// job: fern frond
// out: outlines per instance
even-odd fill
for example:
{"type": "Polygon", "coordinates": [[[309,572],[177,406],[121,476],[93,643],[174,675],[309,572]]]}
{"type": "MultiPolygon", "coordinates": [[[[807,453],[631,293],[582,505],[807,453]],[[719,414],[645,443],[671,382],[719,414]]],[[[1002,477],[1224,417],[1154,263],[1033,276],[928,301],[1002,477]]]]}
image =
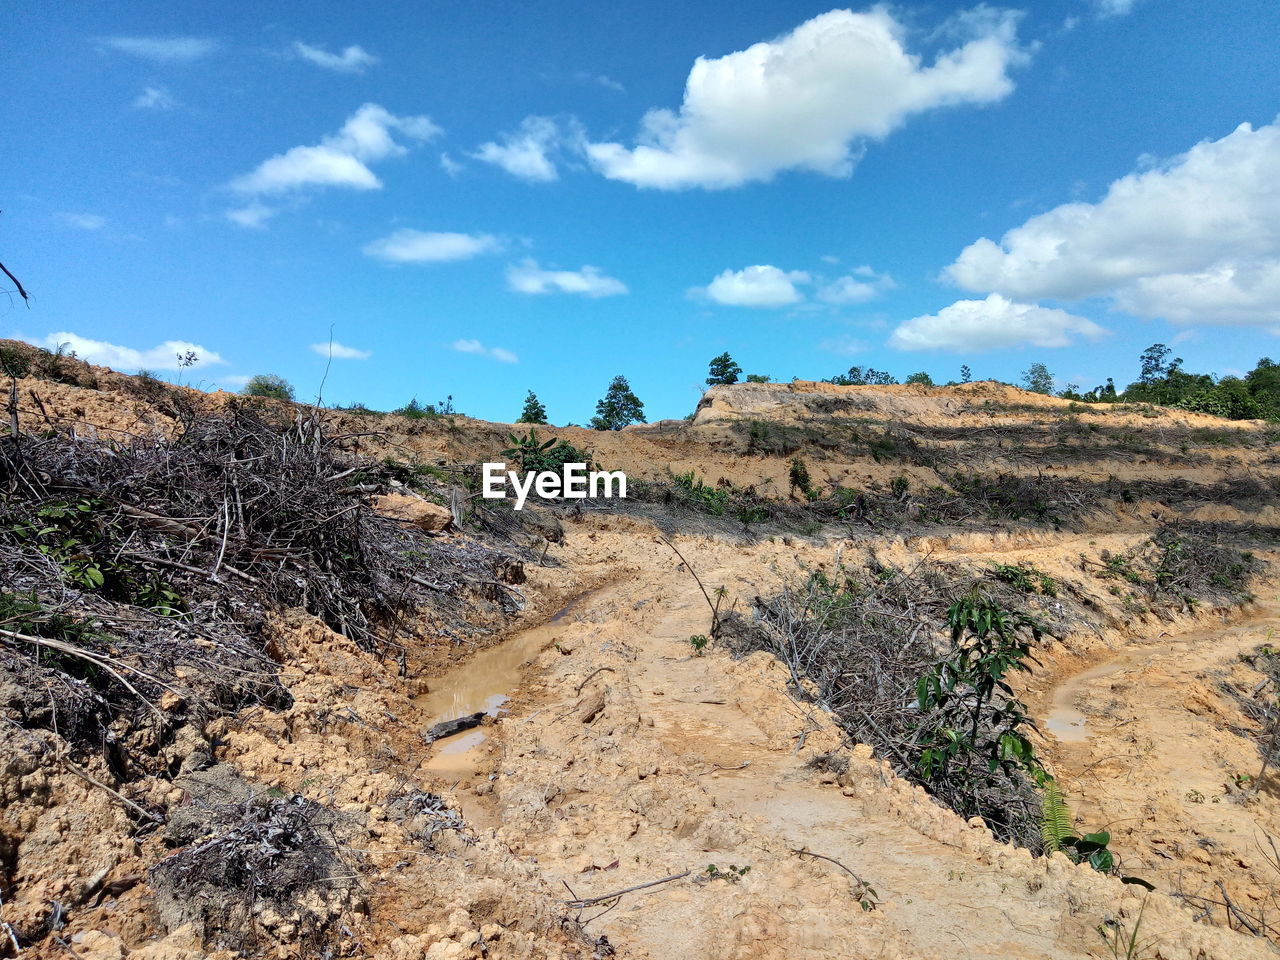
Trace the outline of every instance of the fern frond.
{"type": "Polygon", "coordinates": [[[1061,851],[1064,840],[1074,835],[1073,820],[1067,801],[1055,781],[1050,780],[1046,783],[1042,800],[1041,821],[1041,834],[1046,855],[1061,851]]]}

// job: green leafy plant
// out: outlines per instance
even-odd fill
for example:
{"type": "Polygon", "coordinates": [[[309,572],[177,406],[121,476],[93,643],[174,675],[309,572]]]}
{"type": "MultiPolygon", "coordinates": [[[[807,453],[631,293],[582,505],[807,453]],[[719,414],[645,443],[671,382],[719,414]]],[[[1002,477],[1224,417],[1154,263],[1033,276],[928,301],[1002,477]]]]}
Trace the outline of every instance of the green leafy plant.
{"type": "Polygon", "coordinates": [[[744,878],[748,872],[752,869],[749,865],[740,867],[732,864],[726,869],[722,870],[715,864],[709,864],[706,869],[706,874],[709,879],[724,879],[733,882],[737,882],[744,878]]]}
{"type": "MultiPolygon", "coordinates": [[[[1112,837],[1107,830],[1077,834],[1067,801],[1056,782],[1049,777],[1043,785],[1041,820],[1041,835],[1046,855],[1061,851],[1076,863],[1087,863],[1095,870],[1105,873],[1116,872],[1117,862],[1115,854],[1108,848],[1112,837]]],[[[1122,883],[1138,885],[1150,890],[1155,888],[1147,881],[1138,877],[1121,875],[1122,883]]]]}
{"type": "Polygon", "coordinates": [[[590,467],[594,461],[591,454],[555,437],[544,440],[540,439],[535,428],[531,427],[527,435],[509,433],[507,438],[511,446],[501,452],[502,457],[518,459],[522,471],[548,471],[559,472],[565,463],[583,463],[590,467]]]}
{"type": "Polygon", "coordinates": [[[1052,578],[1033,567],[1013,564],[995,564],[992,569],[992,574],[995,578],[1011,585],[1023,593],[1044,595],[1050,597],[1057,597],[1057,583],[1052,578]]]}
{"type": "Polygon", "coordinates": [[[805,461],[801,457],[797,456],[791,460],[789,468],[789,483],[792,491],[799,490],[807,498],[811,498],[811,477],[805,461]]]}
{"type": "Polygon", "coordinates": [[[700,634],[689,637],[689,643],[693,650],[695,656],[702,656],[710,643],[710,639],[705,635],[700,634]]]}
{"type": "Polygon", "coordinates": [[[250,377],[241,391],[246,396],[285,400],[294,400],[294,388],[281,376],[274,374],[261,374],[250,377]]]}
{"type": "Polygon", "coordinates": [[[917,682],[917,700],[922,713],[933,717],[922,741],[927,744],[920,754],[917,765],[926,780],[955,780],[963,792],[974,792],[983,785],[988,774],[1022,771],[1041,784],[1048,779],[1025,732],[1035,725],[1005,679],[1009,671],[1029,671],[1029,662],[1035,662],[1029,643],[1040,636],[1040,626],[1028,615],[1004,610],[976,589],[952,604],[947,615],[953,653],[917,682]]]}

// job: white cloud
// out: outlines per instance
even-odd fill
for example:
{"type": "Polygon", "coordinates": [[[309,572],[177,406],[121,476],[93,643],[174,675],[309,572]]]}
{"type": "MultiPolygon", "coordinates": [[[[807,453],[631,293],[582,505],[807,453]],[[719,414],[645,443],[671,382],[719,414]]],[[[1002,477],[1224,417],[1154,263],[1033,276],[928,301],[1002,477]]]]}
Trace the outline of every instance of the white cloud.
{"type": "Polygon", "coordinates": [[[717,59],[698,58],[689,74],[680,111],[653,109],[644,116],[636,147],[630,148],[616,142],[589,143],[585,148],[590,162],[606,177],[656,189],[727,188],[753,181],[768,181],[783,170],[802,169],[839,177],[850,176],[866,141],[883,139],[913,115],[942,106],[994,103],[1014,89],[1007,70],[1029,59],[1016,40],[1017,13],[979,7],[972,15],[952,20],[952,30],[966,33],[963,44],[940,54],[930,66],[903,46],[907,31],[883,4],[859,13],[836,9],[807,21],[787,35],[717,59]]]}
{"type": "Polygon", "coordinates": [[[319,145],[295,147],[263,162],[257,169],[232,181],[231,189],[244,194],[274,194],[301,188],[334,186],[363,190],[380,189],[382,184],[366,164],[408,153],[407,148],[392,139],[393,130],[412,140],[426,141],[444,132],[426,116],[396,116],[377,104],[366,103],[351,115],[337,134],[324,138],[319,145]]]}
{"type": "Polygon", "coordinates": [[[243,207],[230,209],[225,214],[227,219],[241,226],[251,229],[265,229],[267,221],[277,214],[278,210],[255,201],[243,207]]]}
{"type": "Polygon", "coordinates": [[[228,375],[218,379],[219,383],[237,390],[243,389],[253,377],[247,375],[228,375]]]}
{"type": "Polygon", "coordinates": [[[132,106],[137,109],[149,109],[166,110],[171,109],[177,105],[177,101],[164,87],[148,86],[134,99],[132,106]]]}
{"type": "Polygon", "coordinates": [[[574,76],[581,82],[595,84],[615,92],[622,93],[626,92],[625,86],[621,83],[606,75],[595,75],[584,72],[579,72],[574,76]]]}
{"type": "Polygon", "coordinates": [[[454,341],[450,346],[455,351],[489,357],[504,363],[518,363],[518,356],[514,353],[503,348],[495,347],[486,347],[479,340],[471,339],[460,339],[454,341]]]}
{"type": "Polygon", "coordinates": [[[620,281],[604,274],[596,267],[584,266],[578,271],[541,269],[535,260],[526,259],[519,264],[510,266],[507,271],[508,284],[513,291],[529,294],[545,294],[557,292],[583,295],[588,297],[595,298],[628,293],[628,288],[620,281]]]}
{"type": "Polygon", "coordinates": [[[297,40],[292,48],[295,55],[323,68],[337,72],[352,73],[363,73],[366,68],[377,63],[378,58],[370,54],[358,45],[347,46],[341,53],[335,54],[321,48],[297,40]]]}
{"type": "Polygon", "coordinates": [[[960,300],[940,310],[936,314],[919,316],[898,325],[888,342],[893,347],[904,350],[942,349],[966,353],[1025,345],[1047,348],[1068,347],[1077,335],[1093,340],[1107,334],[1105,330],[1092,321],[1061,310],[1011,301],[998,294],[991,294],[984,300],[960,300]]]}
{"type": "Polygon", "coordinates": [[[481,145],[472,156],[476,159],[498,166],[514,176],[530,181],[549,182],[558,179],[558,171],[550,155],[560,144],[562,135],[555,121],[549,117],[529,116],[523,120],[517,132],[502,135],[501,142],[488,142],[481,145]]]}
{"type": "Polygon", "coordinates": [[[64,224],[88,231],[100,230],[107,222],[106,218],[97,214],[62,212],[55,214],[55,218],[64,224]]]}
{"type": "Polygon", "coordinates": [[[145,351],[87,338],[71,332],[54,332],[41,339],[27,341],[54,350],[60,348],[75,352],[78,357],[91,363],[125,371],[145,368],[155,370],[182,370],[178,358],[192,351],[198,356],[191,369],[226,363],[219,354],[194,343],[178,340],[169,340],[145,351]]]}
{"type": "Polygon", "coordinates": [[[334,341],[330,342],[310,344],[310,348],[314,353],[327,358],[331,356],[335,359],[347,359],[364,360],[372,356],[372,352],[355,348],[334,341]]]}
{"type": "Polygon", "coordinates": [[[1127,15],[1132,12],[1137,0],[1095,0],[1095,4],[1099,18],[1106,18],[1127,15]]]}
{"type": "Polygon", "coordinates": [[[864,303],[889,290],[895,289],[896,285],[890,276],[878,274],[870,267],[865,265],[856,268],[847,275],[840,277],[821,287],[817,293],[817,299],[833,305],[844,305],[864,303]]]}
{"type": "Polygon", "coordinates": [[[387,236],[371,242],[362,249],[366,255],[389,262],[400,263],[444,262],[470,259],[482,254],[494,252],[501,248],[500,240],[490,235],[438,232],[424,232],[412,229],[400,229],[387,236]]]}
{"type": "Polygon", "coordinates": [[[1179,157],[1114,181],[1099,203],[1065,203],[1005,233],[998,244],[985,237],[969,245],[943,274],[965,290],[994,291],[1016,299],[1108,297],[1119,308],[1143,317],[1162,317],[1176,323],[1215,325],[1273,325],[1280,317],[1280,189],[1280,123],[1254,129],[1246,123],[1219,140],[1201,142],[1179,157]]]}
{"type": "Polygon", "coordinates": [[[447,152],[442,152],[440,156],[440,164],[443,171],[451,177],[457,177],[462,170],[465,169],[464,165],[452,159],[447,152]]]}
{"type": "Polygon", "coordinates": [[[214,39],[194,37],[130,37],[118,36],[105,38],[100,41],[101,45],[113,50],[157,62],[191,62],[205,57],[213,53],[218,47],[218,42],[214,39]]]}
{"type": "Polygon", "coordinates": [[[810,282],[810,275],[803,271],[784,271],[772,265],[753,265],[737,271],[727,269],[713,279],[706,288],[693,291],[702,293],[715,302],[725,305],[767,308],[775,308],[798,303],[805,298],[795,285],[810,282]]]}

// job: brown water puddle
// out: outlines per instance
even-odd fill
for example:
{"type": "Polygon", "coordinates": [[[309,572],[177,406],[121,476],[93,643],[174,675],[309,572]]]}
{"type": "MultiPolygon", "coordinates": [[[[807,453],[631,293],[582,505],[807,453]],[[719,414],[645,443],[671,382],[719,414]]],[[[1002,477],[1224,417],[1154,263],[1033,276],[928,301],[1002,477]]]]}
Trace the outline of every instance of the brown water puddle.
{"type": "Polygon", "coordinates": [[[1149,665],[1159,659],[1182,653],[1196,655],[1188,658],[1190,668],[1197,669],[1212,658],[1236,655],[1272,637],[1280,624],[1280,603],[1265,604],[1249,618],[1236,624],[1202,628],[1181,635],[1172,641],[1125,650],[1111,659],[1067,678],[1054,689],[1048,712],[1042,724],[1043,728],[1063,743],[1083,743],[1091,737],[1087,715],[1075,706],[1077,699],[1086,693],[1091,683],[1132,668],[1149,665]]]}
{"type": "MultiPolygon", "coordinates": [[[[458,667],[434,681],[429,692],[417,701],[429,718],[426,726],[482,712],[494,718],[503,713],[529,662],[567,632],[566,620],[583,602],[603,591],[595,590],[578,596],[551,617],[547,623],[521,632],[495,646],[480,651],[458,667]]],[[[437,741],[425,769],[442,774],[466,774],[473,770],[479,749],[489,738],[484,728],[477,728],[437,741]]]]}

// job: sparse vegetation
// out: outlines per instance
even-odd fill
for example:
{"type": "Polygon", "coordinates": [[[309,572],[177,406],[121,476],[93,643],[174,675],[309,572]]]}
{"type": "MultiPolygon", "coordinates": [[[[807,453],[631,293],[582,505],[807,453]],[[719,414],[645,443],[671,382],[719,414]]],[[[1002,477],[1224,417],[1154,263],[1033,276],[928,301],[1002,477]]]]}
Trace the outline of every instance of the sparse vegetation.
{"type": "Polygon", "coordinates": [[[290,401],[294,399],[294,387],[283,378],[275,374],[259,374],[250,378],[241,391],[244,396],[290,401]]]}

